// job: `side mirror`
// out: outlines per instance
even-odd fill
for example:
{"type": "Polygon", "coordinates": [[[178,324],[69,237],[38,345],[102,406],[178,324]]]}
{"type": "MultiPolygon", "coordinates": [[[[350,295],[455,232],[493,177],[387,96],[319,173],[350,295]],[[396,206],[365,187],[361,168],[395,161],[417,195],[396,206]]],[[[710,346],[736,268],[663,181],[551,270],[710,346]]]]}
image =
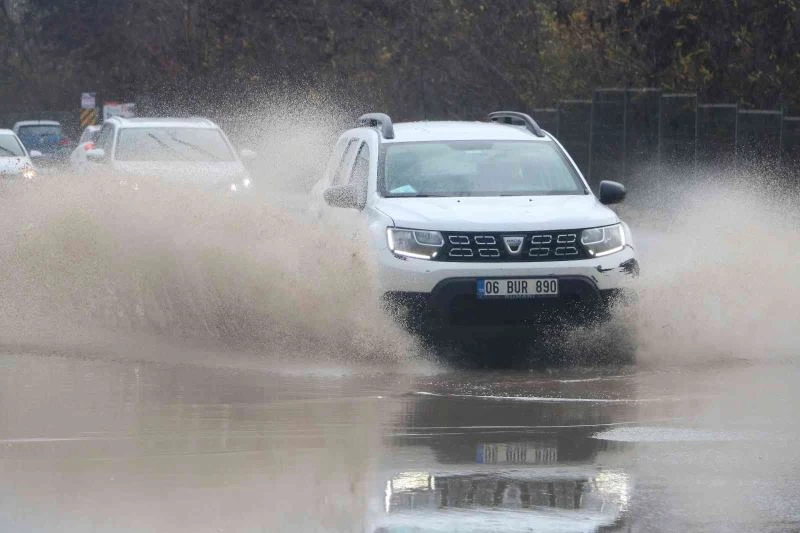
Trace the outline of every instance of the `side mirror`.
{"type": "Polygon", "coordinates": [[[96,162],[102,162],[106,157],[105,150],[100,148],[94,148],[87,151],[86,156],[89,161],[96,162]]]}
{"type": "Polygon", "coordinates": [[[621,202],[625,199],[627,191],[623,184],[612,181],[605,180],[600,182],[599,187],[599,199],[601,203],[608,205],[621,202]]]}
{"type": "Polygon", "coordinates": [[[330,187],[324,191],[323,196],[327,204],[333,207],[348,208],[358,209],[360,207],[358,203],[356,191],[354,188],[348,185],[330,187]]]}
{"type": "Polygon", "coordinates": [[[29,153],[30,157],[33,158],[37,158],[42,157],[43,153],[38,150],[31,150],[29,153]]]}
{"type": "Polygon", "coordinates": [[[256,152],[250,149],[245,148],[240,150],[240,156],[242,160],[246,161],[250,161],[254,160],[257,156],[256,152]]]}

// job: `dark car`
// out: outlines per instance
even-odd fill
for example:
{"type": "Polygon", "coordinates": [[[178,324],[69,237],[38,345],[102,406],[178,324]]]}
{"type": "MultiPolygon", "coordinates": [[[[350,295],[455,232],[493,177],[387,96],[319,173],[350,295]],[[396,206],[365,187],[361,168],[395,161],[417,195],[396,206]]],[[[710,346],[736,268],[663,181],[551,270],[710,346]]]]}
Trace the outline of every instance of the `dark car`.
{"type": "Polygon", "coordinates": [[[37,151],[42,154],[37,160],[38,165],[55,165],[67,163],[73,147],[71,141],[63,132],[61,124],[56,121],[46,120],[18,121],[12,128],[28,151],[37,151]]]}

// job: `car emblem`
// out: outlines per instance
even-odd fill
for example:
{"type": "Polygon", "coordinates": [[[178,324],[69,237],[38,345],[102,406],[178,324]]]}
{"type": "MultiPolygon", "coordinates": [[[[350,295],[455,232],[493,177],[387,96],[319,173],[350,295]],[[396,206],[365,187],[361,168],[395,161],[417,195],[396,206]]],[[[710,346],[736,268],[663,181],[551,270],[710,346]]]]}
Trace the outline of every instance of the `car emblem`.
{"type": "Polygon", "coordinates": [[[524,240],[524,236],[504,236],[503,239],[505,246],[507,250],[510,254],[515,255],[520,254],[524,240]]]}

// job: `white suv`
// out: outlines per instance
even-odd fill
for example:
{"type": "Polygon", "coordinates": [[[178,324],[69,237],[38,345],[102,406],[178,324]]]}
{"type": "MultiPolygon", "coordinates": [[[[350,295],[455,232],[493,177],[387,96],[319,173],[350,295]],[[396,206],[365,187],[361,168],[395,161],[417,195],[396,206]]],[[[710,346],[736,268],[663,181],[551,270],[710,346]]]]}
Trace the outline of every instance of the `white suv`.
{"type": "Polygon", "coordinates": [[[474,332],[490,326],[536,326],[564,320],[583,323],[602,317],[639,269],[629,229],[607,205],[621,201],[627,192],[620,183],[601,181],[597,198],[567,152],[553,136],[542,130],[530,116],[515,112],[495,112],[487,122],[423,122],[394,124],[386,114],[375,113],[361,116],[358,127],[341,134],[324,177],[314,190],[325,199],[326,207],[356,209],[367,226],[370,245],[377,262],[378,283],[383,297],[393,308],[402,310],[407,323],[439,328],[465,327],[474,332]]]}

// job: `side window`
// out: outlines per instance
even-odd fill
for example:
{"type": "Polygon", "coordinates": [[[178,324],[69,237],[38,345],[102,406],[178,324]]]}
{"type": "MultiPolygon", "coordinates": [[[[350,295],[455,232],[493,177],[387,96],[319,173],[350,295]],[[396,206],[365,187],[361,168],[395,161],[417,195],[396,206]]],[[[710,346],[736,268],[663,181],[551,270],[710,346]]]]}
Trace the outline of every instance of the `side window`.
{"type": "Polygon", "coordinates": [[[342,161],[343,155],[347,145],[347,141],[340,137],[335,144],[331,152],[326,165],[323,176],[325,187],[330,186],[333,182],[333,178],[342,161]]]}
{"type": "Polygon", "coordinates": [[[357,140],[354,139],[349,141],[338,164],[331,183],[334,186],[345,184],[352,168],[358,144],[357,140]]]}
{"type": "Polygon", "coordinates": [[[112,142],[114,131],[113,126],[103,126],[99,134],[95,143],[96,148],[105,150],[107,158],[111,156],[110,152],[112,147],[112,142]]]}
{"type": "Polygon", "coordinates": [[[370,152],[368,144],[364,141],[361,145],[349,179],[349,184],[353,186],[357,192],[360,207],[366,205],[370,165],[370,152]]]}

